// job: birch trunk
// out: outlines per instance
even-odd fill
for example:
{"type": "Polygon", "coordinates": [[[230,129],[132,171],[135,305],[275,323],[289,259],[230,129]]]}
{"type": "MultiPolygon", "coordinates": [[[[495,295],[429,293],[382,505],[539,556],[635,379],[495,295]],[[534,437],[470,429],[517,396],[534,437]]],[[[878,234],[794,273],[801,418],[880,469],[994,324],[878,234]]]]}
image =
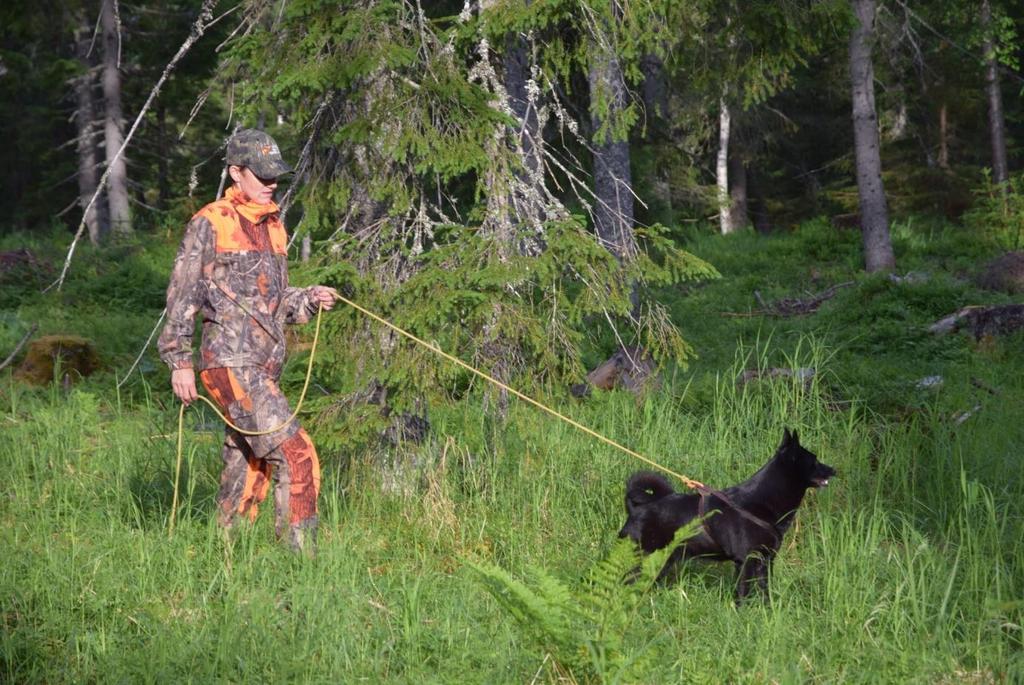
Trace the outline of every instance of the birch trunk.
{"type": "Polygon", "coordinates": [[[106,159],[110,170],[107,186],[107,195],[111,227],[116,234],[125,235],[132,233],[126,161],[124,155],[118,156],[124,140],[121,95],[119,20],[116,0],[103,0],[101,10],[101,24],[103,39],[103,70],[102,81],[104,101],[104,126],[106,159]]]}
{"type": "Polygon", "coordinates": [[[720,230],[723,235],[733,232],[733,226],[730,215],[728,172],[728,152],[730,135],[731,115],[728,106],[723,96],[720,100],[719,133],[719,144],[717,156],[716,172],[717,197],[719,210],[720,230]]]}
{"type": "Polygon", "coordinates": [[[985,65],[986,92],[988,103],[988,114],[992,151],[992,180],[1001,186],[1005,194],[1007,190],[1006,185],[1008,178],[1005,125],[999,75],[999,69],[991,27],[992,27],[990,0],[982,0],[981,19],[984,35],[983,46],[985,65]]]}
{"type": "Polygon", "coordinates": [[[887,204],[881,174],[880,147],[877,114],[875,102],[872,52],[875,0],[852,0],[856,21],[852,29],[849,47],[852,94],[852,113],[862,235],[866,271],[871,272],[895,269],[895,261],[890,238],[887,204]]]}
{"type": "Polygon", "coordinates": [[[90,203],[98,185],[98,160],[96,152],[95,127],[96,106],[94,94],[95,79],[89,54],[91,26],[84,14],[80,13],[76,18],[75,43],[76,56],[83,68],[82,74],[74,79],[74,87],[76,102],[75,119],[77,139],[79,205],[85,213],[84,218],[90,241],[94,245],[98,245],[102,242],[109,227],[101,203],[90,203]]]}

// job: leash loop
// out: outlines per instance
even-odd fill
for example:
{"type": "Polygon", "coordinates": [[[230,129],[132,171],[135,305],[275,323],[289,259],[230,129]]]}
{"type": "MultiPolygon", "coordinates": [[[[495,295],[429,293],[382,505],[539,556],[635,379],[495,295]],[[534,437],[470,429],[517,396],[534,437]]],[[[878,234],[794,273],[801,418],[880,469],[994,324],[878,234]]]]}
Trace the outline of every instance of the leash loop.
{"type": "MultiPolygon", "coordinates": [[[[235,425],[221,412],[216,404],[202,395],[197,395],[197,399],[203,400],[225,424],[241,434],[253,436],[265,435],[276,432],[290,424],[299,414],[307,392],[311,377],[312,368],[318,342],[324,304],[320,303],[318,307],[314,337],[310,351],[310,355],[305,380],[299,399],[293,412],[284,422],[268,430],[260,431],[250,431],[235,425]]],[[[168,527],[168,536],[173,535],[178,500],[184,426],[184,412],[187,405],[183,401],[179,408],[176,464],[171,509],[168,527]]]]}

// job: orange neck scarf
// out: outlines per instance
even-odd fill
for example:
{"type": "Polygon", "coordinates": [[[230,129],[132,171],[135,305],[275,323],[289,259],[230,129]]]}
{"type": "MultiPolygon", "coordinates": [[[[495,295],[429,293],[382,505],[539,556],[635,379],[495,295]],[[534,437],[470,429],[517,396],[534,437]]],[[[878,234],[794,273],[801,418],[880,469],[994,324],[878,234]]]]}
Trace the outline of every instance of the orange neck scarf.
{"type": "Polygon", "coordinates": [[[253,224],[258,224],[269,215],[276,214],[279,210],[278,204],[272,202],[265,204],[259,204],[252,202],[237,186],[231,185],[226,191],[224,196],[233,206],[235,210],[253,224]]]}

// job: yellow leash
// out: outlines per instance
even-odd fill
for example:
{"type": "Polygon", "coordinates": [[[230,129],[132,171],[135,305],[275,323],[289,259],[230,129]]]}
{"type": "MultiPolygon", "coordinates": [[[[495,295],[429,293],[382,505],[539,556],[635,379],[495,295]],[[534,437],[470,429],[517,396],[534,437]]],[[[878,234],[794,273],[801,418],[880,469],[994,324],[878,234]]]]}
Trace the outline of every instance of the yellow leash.
{"type": "Polygon", "coordinates": [[[675,472],[612,440],[526,395],[455,357],[437,347],[396,326],[379,316],[339,294],[337,298],[369,317],[417,343],[429,349],[450,361],[514,395],[520,399],[552,415],[599,440],[622,451],[631,456],[651,466],[677,478],[689,488],[695,489],[704,487],[702,483],[675,472]]]}
{"type": "MultiPolygon", "coordinates": [[[[406,331],[334,291],[335,297],[365,315],[448,360],[585,433],[679,480],[688,488],[700,490],[705,488],[703,483],[689,478],[666,467],[564,415],[466,363],[436,346],[406,331]]],[[[234,425],[223,415],[212,401],[200,396],[228,426],[246,435],[265,435],[279,430],[287,425],[298,415],[309,385],[314,358],[318,340],[323,309],[321,304],[317,314],[315,334],[310,353],[305,382],[295,410],[287,420],[272,429],[257,432],[244,430],[234,425]]],[[[178,496],[180,470],[182,455],[183,425],[184,410],[186,406],[183,402],[179,411],[179,421],[176,470],[169,528],[169,535],[173,533],[178,496]]]]}

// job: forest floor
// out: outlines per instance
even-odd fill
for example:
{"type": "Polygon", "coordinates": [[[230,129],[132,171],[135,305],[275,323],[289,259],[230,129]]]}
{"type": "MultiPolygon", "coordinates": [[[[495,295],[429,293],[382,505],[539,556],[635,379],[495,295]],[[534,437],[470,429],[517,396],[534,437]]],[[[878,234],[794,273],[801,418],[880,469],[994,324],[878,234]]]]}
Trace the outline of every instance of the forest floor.
{"type": "MultiPolygon", "coordinates": [[[[693,478],[721,487],[745,478],[771,456],[787,426],[838,473],[828,488],[811,493],[784,542],[771,579],[772,602],[733,607],[733,568],[718,564],[690,564],[674,585],[641,593],[586,583],[612,553],[623,518],[623,482],[640,464],[528,406],[513,404],[504,424],[484,415],[478,400],[436,410],[424,444],[346,455],[322,453],[321,535],[315,560],[293,555],[274,543],[270,511],[228,542],[215,526],[213,498],[218,484],[220,428],[207,414],[189,413],[176,528],[169,534],[178,415],[165,372],[151,351],[121,390],[116,387],[156,322],[175,246],[169,238],[97,252],[81,248],[62,293],[39,294],[61,263],[62,247],[31,243],[40,264],[0,275],[0,356],[5,357],[34,322],[42,334],[76,334],[95,342],[103,371],[75,384],[27,385],[5,368],[0,379],[0,621],[0,680],[7,682],[440,682],[1002,683],[1024,680],[1024,335],[975,340],[967,334],[933,335],[927,326],[963,306],[1014,301],[976,287],[972,277],[999,248],[954,226],[904,221],[893,228],[899,278],[861,273],[859,235],[817,221],[771,236],[689,234],[685,247],[718,267],[722,279],[668,289],[658,294],[700,356],[640,402],[625,391],[548,398],[575,419],[693,478]],[[736,383],[744,370],[813,368],[813,376],[736,383]],[[516,615],[485,575],[517,578],[504,587],[540,612],[516,615]],[[772,314],[779,306],[809,299],[841,284],[815,311],[789,317],[772,314]]],[[[24,246],[24,235],[0,239],[0,251],[24,246]]]]}

